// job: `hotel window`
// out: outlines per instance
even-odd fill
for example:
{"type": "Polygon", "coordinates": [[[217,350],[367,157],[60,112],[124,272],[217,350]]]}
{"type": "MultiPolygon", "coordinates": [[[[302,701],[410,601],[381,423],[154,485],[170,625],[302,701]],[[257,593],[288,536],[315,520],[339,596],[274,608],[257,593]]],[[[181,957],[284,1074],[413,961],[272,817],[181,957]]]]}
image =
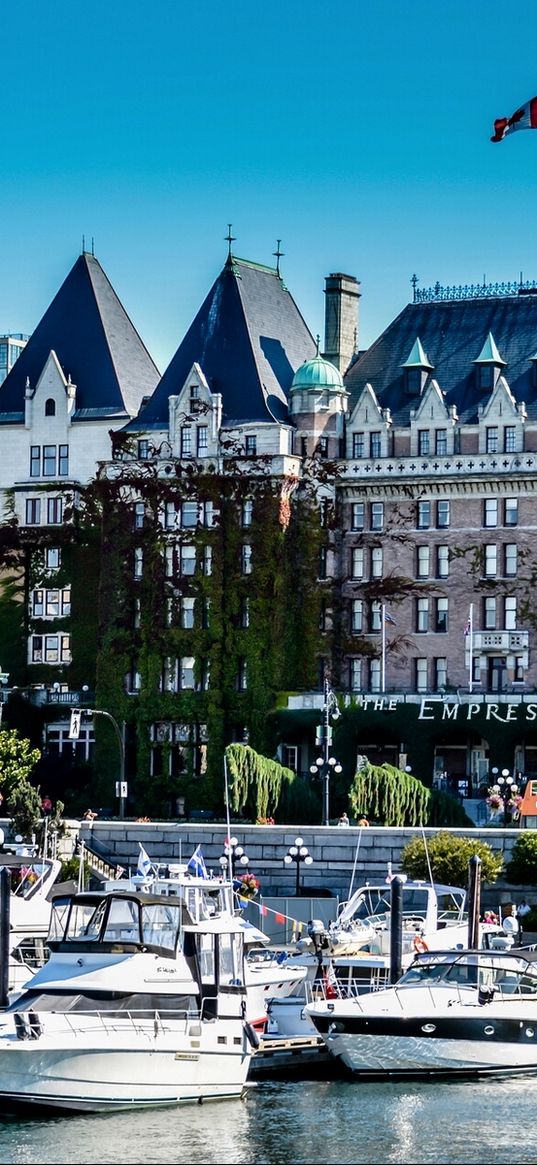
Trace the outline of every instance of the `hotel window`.
{"type": "Polygon", "coordinates": [[[440,597],[435,600],[435,631],[438,633],[447,633],[448,629],[448,601],[447,597],[440,597]]]}
{"type": "Polygon", "coordinates": [[[180,602],[180,624],[183,629],[189,629],[194,627],[194,616],[195,598],[187,596],[182,596],[180,602]]]}
{"type": "Polygon", "coordinates": [[[68,476],[69,470],[69,446],[65,444],[59,446],[59,457],[58,468],[59,476],[68,476]]]}
{"type": "Polygon", "coordinates": [[[504,431],[504,453],[513,453],[517,451],[516,446],[516,426],[505,426],[504,431]]]}
{"type": "Polygon", "coordinates": [[[134,578],[138,579],[142,577],[143,573],[143,549],[140,547],[136,547],[134,551],[134,578]]]}
{"type": "Polygon", "coordinates": [[[428,456],[430,452],[430,435],[429,430],[418,430],[418,456],[428,456]]]}
{"type": "Polygon", "coordinates": [[[196,568],[196,548],[192,544],[182,543],[180,547],[180,574],[183,576],[190,576],[194,575],[196,568]]]}
{"type": "Polygon", "coordinates": [[[484,548],[484,571],[485,577],[495,577],[497,574],[497,546],[493,544],[487,544],[484,548]]]}
{"type": "MultiPolygon", "coordinates": [[[[141,625],[141,604],[139,596],[134,598],[133,621],[133,625],[135,629],[139,629],[141,625]]],[[[167,624],[169,627],[172,623],[172,611],[171,600],[168,598],[167,605],[167,624]]]]}
{"type": "Polygon", "coordinates": [[[53,635],[37,636],[31,636],[31,663],[39,663],[54,664],[71,662],[70,641],[70,635],[53,635]]]}
{"type": "Polygon", "coordinates": [[[63,502],[61,497],[57,497],[53,498],[48,498],[47,503],[47,524],[61,524],[62,520],[63,506],[63,502]]]}
{"type": "Polygon", "coordinates": [[[508,596],[505,598],[504,617],[504,626],[505,630],[516,630],[517,618],[517,599],[513,596],[508,596]]]}
{"type": "Polygon", "coordinates": [[[363,600],[359,599],[353,599],[351,605],[351,631],[355,634],[362,633],[363,629],[363,600]]]}
{"type": "Polygon", "coordinates": [[[239,660],[237,678],[238,691],[243,691],[247,690],[247,661],[244,659],[239,660]]]}
{"type": "Polygon", "coordinates": [[[352,435],[352,457],[358,459],[365,457],[365,434],[362,432],[354,432],[352,435]]]}
{"type": "Polygon", "coordinates": [[[361,531],[364,529],[365,517],[365,506],[363,502],[356,503],[353,503],[351,507],[351,529],[354,531],[361,531]]]}
{"type": "Polygon", "coordinates": [[[257,451],[257,440],[256,435],[246,435],[246,443],[245,447],[247,456],[255,456],[257,451]]]}
{"type": "Polygon", "coordinates": [[[134,510],[134,528],[138,529],[142,528],[144,524],[145,514],[145,506],[143,502],[135,503],[134,510]]]}
{"type": "Polygon", "coordinates": [[[370,614],[370,632],[377,632],[381,631],[381,623],[382,605],[378,600],[371,603],[370,614]]]}
{"type": "Polygon", "coordinates": [[[430,550],[428,546],[417,546],[417,578],[425,578],[429,577],[430,569],[430,550]]]}
{"type": "Polygon", "coordinates": [[[514,682],[519,683],[524,682],[525,678],[524,656],[519,655],[515,657],[514,682]]]}
{"type": "Polygon", "coordinates": [[[198,517],[200,522],[207,528],[212,527],[214,519],[214,507],[212,501],[206,501],[200,504],[198,517]]]}
{"type": "Polygon", "coordinates": [[[45,595],[45,616],[49,618],[55,618],[59,617],[60,611],[60,594],[59,590],[56,589],[52,590],[46,590],[45,595]]]}
{"type": "Polygon", "coordinates": [[[320,456],[324,458],[328,457],[328,439],[325,435],[318,437],[317,446],[317,450],[320,456]]]}
{"type": "Polygon", "coordinates": [[[247,499],[242,503],[241,514],[241,523],[243,528],[251,526],[253,514],[253,499],[247,499]]]}
{"type": "Polygon", "coordinates": [[[498,439],[498,427],[486,427],[486,453],[497,453],[499,448],[498,439]]]}
{"type": "Polygon", "coordinates": [[[435,431],[435,452],[437,456],[447,455],[447,429],[440,429],[435,431]]]}
{"type": "Polygon", "coordinates": [[[425,658],[415,658],[415,675],[416,691],[419,693],[427,692],[428,688],[428,660],[425,658]]]}
{"type": "Polygon", "coordinates": [[[450,504],[449,500],[442,500],[437,502],[437,528],[441,529],[448,528],[450,524],[450,504]]]}
{"type": "Polygon", "coordinates": [[[430,527],[431,519],[431,502],[427,500],[418,501],[418,520],[417,524],[419,529],[427,529],[430,527]]]}
{"type": "Polygon", "coordinates": [[[206,630],[210,628],[210,619],[211,601],[209,597],[204,597],[202,605],[202,628],[206,630]]]}
{"type": "Polygon", "coordinates": [[[32,594],[32,614],[34,618],[42,617],[44,613],[44,591],[41,589],[35,589],[32,594]]]}
{"type": "Polygon", "coordinates": [[[328,498],[327,500],[326,498],[321,500],[319,506],[320,524],[322,528],[326,528],[328,524],[329,506],[328,498]]]}
{"type": "Polygon", "coordinates": [[[30,453],[30,476],[35,477],[40,476],[41,454],[40,446],[31,446],[30,453]]]}
{"type": "Polygon", "coordinates": [[[373,547],[371,551],[371,578],[381,578],[383,574],[383,551],[381,547],[373,547]]]}
{"type": "Polygon", "coordinates": [[[41,521],[41,500],[38,498],[30,498],[26,500],[26,525],[38,525],[41,521]]]}
{"type": "Polygon", "coordinates": [[[326,599],[322,598],[321,602],[319,614],[319,628],[322,632],[326,630],[327,622],[327,604],[326,599]]]}
{"type": "Polygon", "coordinates": [[[351,691],[362,691],[362,660],[358,658],[354,658],[349,660],[349,685],[351,691]]]}
{"type": "Polygon", "coordinates": [[[517,526],[518,522],[518,498],[506,498],[504,504],[504,526],[517,526]]]}
{"type": "Polygon", "coordinates": [[[199,508],[199,503],[196,501],[187,501],[181,503],[181,524],[182,528],[191,529],[195,528],[198,524],[199,508]]]}
{"type": "Polygon", "coordinates": [[[208,449],[208,426],[198,426],[196,431],[197,437],[197,456],[200,457],[207,455],[208,449]]]}
{"type": "Polygon", "coordinates": [[[441,545],[437,547],[437,578],[447,578],[449,574],[449,547],[446,545],[441,545]]]}
{"type": "Polygon", "coordinates": [[[371,504],[371,530],[376,531],[382,531],[384,526],[384,503],[380,502],[375,502],[371,504]]]}
{"type": "Polygon", "coordinates": [[[50,445],[43,445],[43,476],[56,476],[56,446],[50,445]]]}
{"type": "Polygon", "coordinates": [[[492,389],[493,385],[493,376],[494,370],[492,365],[483,364],[478,367],[478,384],[481,389],[492,389]]]}
{"type": "Polygon", "coordinates": [[[203,572],[206,577],[210,576],[212,573],[212,546],[206,544],[203,549],[203,572]]]}
{"type": "Polygon", "coordinates": [[[56,404],[54,398],[48,398],[45,403],[45,416],[56,416],[56,404]]]}
{"type": "Polygon", "coordinates": [[[244,629],[248,628],[250,624],[249,599],[248,597],[242,597],[240,605],[240,627],[244,629]]]}
{"type": "Polygon", "coordinates": [[[505,576],[510,577],[516,576],[517,572],[517,544],[505,544],[505,576]]]}
{"type": "Polygon", "coordinates": [[[243,574],[250,574],[252,570],[252,548],[250,544],[243,544],[241,551],[241,568],[243,574]]]}
{"type": "Polygon", "coordinates": [[[165,503],[164,516],[164,525],[167,530],[179,528],[179,513],[177,503],[173,501],[168,501],[165,503]]]}
{"type": "Polygon", "coordinates": [[[50,571],[59,569],[61,558],[60,548],[50,547],[46,549],[45,562],[46,560],[46,569],[50,571]]]}
{"type": "Polygon", "coordinates": [[[138,442],[138,459],[143,460],[149,459],[150,454],[149,447],[149,441],[146,439],[139,439],[138,442]]]}
{"type": "Polygon", "coordinates": [[[180,690],[193,690],[195,686],[195,679],[194,672],[195,662],[194,657],[181,657],[179,664],[179,684],[180,690]]]}
{"type": "Polygon", "coordinates": [[[381,435],[380,431],[375,431],[370,434],[370,454],[371,458],[381,458],[381,435]]]}
{"type": "Polygon", "coordinates": [[[495,499],[486,499],[484,502],[484,526],[488,528],[496,527],[498,523],[498,501],[495,499]]]}
{"type": "Polygon", "coordinates": [[[364,548],[354,547],[351,552],[351,575],[352,579],[363,579],[364,575],[364,548]]]}
{"type": "Polygon", "coordinates": [[[319,551],[319,555],[318,578],[324,580],[327,576],[327,548],[323,546],[319,551]]]}
{"type": "Polygon", "coordinates": [[[190,426],[182,426],[180,432],[180,457],[185,458],[192,456],[192,430],[190,426]]]}
{"type": "Polygon", "coordinates": [[[435,689],[437,692],[445,688],[447,684],[447,659],[444,657],[436,657],[434,661],[435,689]]]}
{"type": "Polygon", "coordinates": [[[380,659],[371,659],[369,666],[369,684],[371,692],[380,692],[381,688],[381,663],[380,659]]]}
{"type": "Polygon", "coordinates": [[[491,631],[496,630],[496,620],[497,614],[496,609],[497,605],[495,597],[489,596],[484,599],[484,629],[491,631]]]}
{"type": "Polygon", "coordinates": [[[429,629],[429,598],[420,598],[417,600],[416,623],[416,629],[418,633],[426,633],[429,629]]]}

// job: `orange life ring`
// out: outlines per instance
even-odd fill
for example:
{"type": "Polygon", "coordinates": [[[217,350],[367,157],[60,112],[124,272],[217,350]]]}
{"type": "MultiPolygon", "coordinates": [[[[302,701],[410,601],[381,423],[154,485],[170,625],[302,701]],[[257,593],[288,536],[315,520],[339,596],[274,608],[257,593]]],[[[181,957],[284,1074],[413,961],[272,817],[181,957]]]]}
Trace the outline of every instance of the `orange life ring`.
{"type": "Polygon", "coordinates": [[[422,937],[418,935],[414,937],[413,944],[414,950],[418,953],[424,953],[429,950],[428,945],[422,937]]]}

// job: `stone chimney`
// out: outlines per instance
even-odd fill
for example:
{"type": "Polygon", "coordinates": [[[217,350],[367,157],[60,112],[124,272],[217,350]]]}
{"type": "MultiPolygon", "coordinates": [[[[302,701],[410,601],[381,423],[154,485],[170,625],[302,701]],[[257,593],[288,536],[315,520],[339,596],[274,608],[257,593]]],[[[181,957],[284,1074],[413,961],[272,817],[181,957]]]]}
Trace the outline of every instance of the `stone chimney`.
{"type": "Polygon", "coordinates": [[[347,370],[358,348],[358,303],[360,296],[360,284],[354,276],[334,272],[325,278],[325,349],[322,355],[337,367],[343,375],[347,370]]]}

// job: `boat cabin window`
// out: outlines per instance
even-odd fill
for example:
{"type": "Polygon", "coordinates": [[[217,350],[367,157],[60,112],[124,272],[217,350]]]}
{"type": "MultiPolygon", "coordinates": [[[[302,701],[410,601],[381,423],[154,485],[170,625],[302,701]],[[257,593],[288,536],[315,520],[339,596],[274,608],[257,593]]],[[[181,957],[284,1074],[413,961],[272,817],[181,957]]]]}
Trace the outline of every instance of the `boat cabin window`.
{"type": "Polygon", "coordinates": [[[71,901],[71,897],[56,897],[53,902],[49,926],[48,938],[52,941],[59,941],[63,939],[65,935],[65,930],[71,901]]]}
{"type": "Polygon", "coordinates": [[[241,936],[228,934],[223,933],[219,937],[219,978],[221,984],[229,984],[237,981],[241,976],[242,953],[241,948],[241,936]]]}
{"type": "MultiPolygon", "coordinates": [[[[115,898],[111,900],[107,919],[106,928],[102,937],[103,941],[115,943],[121,942],[140,943],[140,931],[138,909],[138,904],[130,899],[115,898]]],[[[102,912],[100,916],[102,922],[102,912]]],[[[103,901],[103,909],[105,904],[103,901]]]]}
{"type": "Polygon", "coordinates": [[[86,941],[91,940],[98,941],[103,921],[106,904],[106,900],[101,900],[97,903],[85,901],[79,902],[73,902],[71,911],[69,915],[65,937],[67,941],[82,940],[86,941]]]}
{"type": "Polygon", "coordinates": [[[179,905],[166,904],[158,904],[142,905],[142,935],[143,943],[149,946],[155,946],[174,951],[176,946],[181,920],[181,910],[179,905]]]}
{"type": "Polygon", "coordinates": [[[215,983],[215,953],[214,936],[209,934],[201,934],[199,937],[199,959],[200,977],[202,983],[215,983]]]}

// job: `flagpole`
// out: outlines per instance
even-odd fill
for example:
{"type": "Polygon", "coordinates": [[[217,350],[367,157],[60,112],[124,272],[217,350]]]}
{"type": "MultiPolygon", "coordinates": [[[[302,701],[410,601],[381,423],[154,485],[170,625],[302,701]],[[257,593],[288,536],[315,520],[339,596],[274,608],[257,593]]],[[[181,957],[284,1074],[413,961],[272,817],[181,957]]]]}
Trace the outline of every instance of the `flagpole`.
{"type": "Polygon", "coordinates": [[[469,692],[472,693],[473,681],[473,605],[471,602],[469,610],[469,692]]]}
{"type": "Polygon", "coordinates": [[[225,808],[226,812],[228,863],[228,867],[229,881],[232,888],[233,886],[233,858],[231,846],[231,838],[230,815],[229,799],[228,780],[227,759],[224,751],[224,756],[223,760],[224,766],[225,790],[225,808]]]}
{"type": "Polygon", "coordinates": [[[383,694],[385,691],[385,680],[386,658],[386,611],[385,604],[382,604],[381,611],[381,690],[383,694]]]}

